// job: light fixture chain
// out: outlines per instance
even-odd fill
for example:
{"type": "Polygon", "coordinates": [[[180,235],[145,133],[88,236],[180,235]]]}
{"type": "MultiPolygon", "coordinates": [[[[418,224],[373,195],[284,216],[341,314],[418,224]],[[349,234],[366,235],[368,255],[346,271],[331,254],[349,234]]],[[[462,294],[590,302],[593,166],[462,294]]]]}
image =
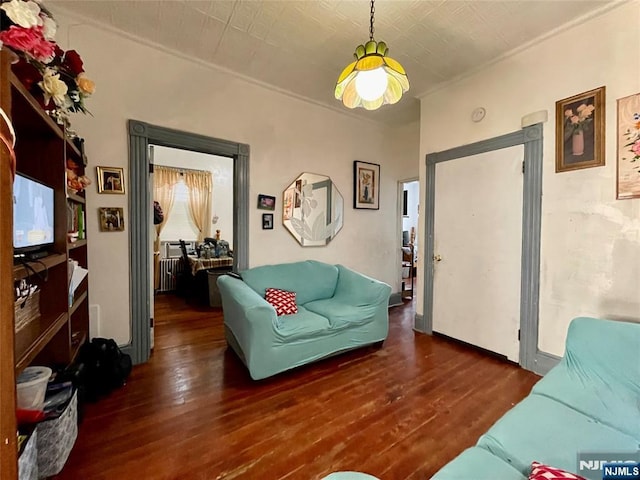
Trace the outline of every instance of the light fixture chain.
{"type": "Polygon", "coordinates": [[[375,14],[374,0],[371,0],[370,19],[370,40],[372,40],[373,42],[374,36],[374,12],[375,14]]]}

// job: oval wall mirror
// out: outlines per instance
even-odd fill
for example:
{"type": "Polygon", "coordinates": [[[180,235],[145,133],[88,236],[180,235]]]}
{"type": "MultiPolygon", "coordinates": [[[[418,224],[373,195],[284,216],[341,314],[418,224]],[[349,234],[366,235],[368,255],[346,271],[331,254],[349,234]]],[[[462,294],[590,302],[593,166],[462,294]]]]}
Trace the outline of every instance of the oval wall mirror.
{"type": "Polygon", "coordinates": [[[320,175],[306,172],[299,175],[287,188],[283,194],[283,224],[301,246],[325,246],[334,238],[343,226],[343,217],[344,201],[342,196],[335,185],[328,176],[320,175]]]}

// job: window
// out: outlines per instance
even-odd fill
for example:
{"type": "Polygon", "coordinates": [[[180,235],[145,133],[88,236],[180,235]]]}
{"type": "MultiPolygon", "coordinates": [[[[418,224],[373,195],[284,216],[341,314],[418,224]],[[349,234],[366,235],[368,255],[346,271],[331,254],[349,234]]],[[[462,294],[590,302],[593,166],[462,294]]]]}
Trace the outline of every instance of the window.
{"type": "Polygon", "coordinates": [[[191,219],[188,206],[189,196],[189,190],[182,179],[175,185],[174,198],[174,204],[169,217],[161,233],[160,237],[161,241],[175,241],[181,239],[188,241],[195,241],[198,236],[198,231],[191,219]]]}

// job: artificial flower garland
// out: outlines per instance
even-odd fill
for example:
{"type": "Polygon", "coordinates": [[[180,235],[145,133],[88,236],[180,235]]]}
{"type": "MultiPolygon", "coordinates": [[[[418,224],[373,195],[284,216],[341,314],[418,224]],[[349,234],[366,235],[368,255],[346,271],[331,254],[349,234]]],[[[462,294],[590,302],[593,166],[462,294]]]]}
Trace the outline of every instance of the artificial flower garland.
{"type": "Polygon", "coordinates": [[[37,0],[0,0],[0,48],[7,47],[19,57],[12,69],[29,90],[33,91],[35,86],[39,87],[44,99],[43,108],[53,108],[56,112],[56,117],[66,119],[70,112],[89,113],[84,104],[85,99],[95,91],[95,83],[85,76],[82,59],[75,50],[64,51],[54,42],[57,31],[57,25],[50,12],[37,0]]]}

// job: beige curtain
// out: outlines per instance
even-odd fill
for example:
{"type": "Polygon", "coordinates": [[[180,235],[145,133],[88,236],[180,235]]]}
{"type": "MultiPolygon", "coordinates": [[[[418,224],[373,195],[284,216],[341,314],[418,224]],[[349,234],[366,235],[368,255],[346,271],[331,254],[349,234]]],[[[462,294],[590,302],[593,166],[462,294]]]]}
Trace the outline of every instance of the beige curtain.
{"type": "Polygon", "coordinates": [[[180,170],[175,168],[160,166],[156,165],[154,168],[154,193],[153,197],[160,205],[163,211],[164,217],[163,222],[155,226],[157,235],[154,244],[154,250],[159,252],[160,244],[160,234],[170,215],[173,207],[175,186],[180,180],[180,170]]]}
{"type": "Polygon", "coordinates": [[[189,210],[191,218],[199,231],[197,241],[202,242],[204,238],[211,236],[211,209],[212,177],[211,172],[206,171],[184,170],[184,181],[189,190],[189,210]]]}

